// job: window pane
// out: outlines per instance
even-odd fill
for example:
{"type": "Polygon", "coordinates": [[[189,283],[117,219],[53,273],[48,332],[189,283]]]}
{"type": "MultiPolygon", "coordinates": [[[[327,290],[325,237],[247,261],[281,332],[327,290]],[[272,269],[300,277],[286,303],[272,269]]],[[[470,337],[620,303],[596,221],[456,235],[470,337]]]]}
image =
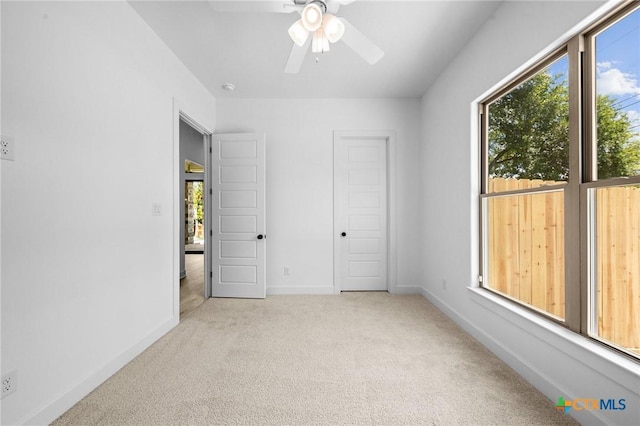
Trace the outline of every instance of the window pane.
{"type": "Polygon", "coordinates": [[[596,77],[597,164],[598,179],[640,175],[640,85],[638,81],[640,74],[640,8],[614,24],[595,37],[596,77]]]}
{"type": "Polygon", "coordinates": [[[496,177],[537,180],[557,183],[567,181],[569,172],[568,124],[569,102],[568,98],[568,58],[563,56],[548,67],[495,101],[488,106],[488,135],[487,147],[488,159],[487,170],[489,177],[496,177]]]}
{"type": "Polygon", "coordinates": [[[592,326],[591,333],[618,346],[640,354],[640,185],[632,186],[608,187],[591,190],[590,196],[595,202],[595,218],[591,229],[594,229],[595,263],[592,273],[591,322],[592,326]]]}
{"type": "Polygon", "coordinates": [[[485,226],[485,247],[484,286],[564,320],[565,302],[564,251],[564,191],[559,191],[484,198],[485,226]]]}

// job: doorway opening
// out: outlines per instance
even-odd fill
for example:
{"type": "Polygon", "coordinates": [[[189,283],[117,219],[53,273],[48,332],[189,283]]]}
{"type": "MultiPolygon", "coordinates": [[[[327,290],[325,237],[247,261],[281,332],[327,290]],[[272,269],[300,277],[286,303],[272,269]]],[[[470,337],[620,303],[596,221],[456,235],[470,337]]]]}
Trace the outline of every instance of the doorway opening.
{"type": "Polygon", "coordinates": [[[205,183],[206,163],[206,136],[181,118],[179,124],[179,137],[181,193],[180,217],[180,285],[179,290],[180,302],[179,310],[180,318],[188,314],[204,303],[207,297],[205,271],[206,267],[205,254],[206,242],[205,222],[207,201],[205,183]]]}
{"type": "Polygon", "coordinates": [[[189,160],[185,162],[186,177],[185,188],[185,254],[204,254],[204,180],[201,180],[199,175],[204,175],[204,166],[200,165],[189,160]]]}

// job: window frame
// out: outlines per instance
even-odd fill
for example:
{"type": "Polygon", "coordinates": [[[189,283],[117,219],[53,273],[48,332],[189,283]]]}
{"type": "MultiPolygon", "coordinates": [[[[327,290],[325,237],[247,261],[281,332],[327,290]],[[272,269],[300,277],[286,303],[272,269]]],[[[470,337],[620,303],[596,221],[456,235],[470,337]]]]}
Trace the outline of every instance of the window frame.
{"type": "Polygon", "coordinates": [[[553,322],[566,326],[567,320],[567,266],[565,261],[565,315],[563,320],[543,310],[522,302],[514,298],[488,287],[484,279],[486,275],[486,220],[487,216],[485,205],[485,200],[501,197],[543,193],[559,191],[563,192],[565,215],[565,260],[567,255],[567,209],[567,192],[575,172],[571,167],[572,135],[571,125],[569,125],[569,142],[570,158],[569,167],[569,180],[555,185],[545,185],[537,187],[489,193],[488,188],[488,139],[489,117],[488,110],[490,105],[513,90],[521,84],[527,81],[562,57],[567,56],[569,64],[568,82],[569,86],[569,123],[573,114],[571,106],[571,80],[574,76],[572,72],[570,52],[567,43],[544,57],[491,95],[479,102],[478,107],[479,116],[481,156],[480,161],[480,188],[479,201],[480,223],[480,261],[479,265],[480,287],[485,289],[501,297],[514,302],[526,309],[541,315],[553,322]]]}
{"type": "Polygon", "coordinates": [[[628,0],[611,10],[591,25],[576,34],[560,46],[477,103],[478,134],[480,151],[479,166],[479,261],[478,266],[480,287],[566,328],[625,355],[639,363],[640,356],[601,338],[592,330],[594,322],[590,315],[595,284],[591,285],[591,277],[593,257],[593,231],[590,219],[590,206],[589,191],[595,188],[625,185],[640,185],[640,176],[626,177],[597,180],[596,88],[595,37],[601,32],[640,8],[638,1],[628,0]],[[488,144],[489,106],[494,102],[547,67],[566,53],[568,59],[569,137],[569,177],[566,183],[500,192],[488,193],[488,144]],[[489,287],[485,281],[487,262],[487,225],[486,200],[490,198],[557,191],[564,191],[565,316],[563,320],[535,307],[518,300],[489,287]]]}

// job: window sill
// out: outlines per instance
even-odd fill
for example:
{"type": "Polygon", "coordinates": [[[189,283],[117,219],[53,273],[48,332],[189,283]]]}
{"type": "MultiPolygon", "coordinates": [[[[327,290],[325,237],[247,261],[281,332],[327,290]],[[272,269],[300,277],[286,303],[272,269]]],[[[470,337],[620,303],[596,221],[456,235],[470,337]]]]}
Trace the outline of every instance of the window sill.
{"type": "Polygon", "coordinates": [[[603,362],[609,365],[606,375],[628,389],[637,392],[637,387],[640,376],[639,360],[635,360],[620,353],[596,341],[571,331],[568,329],[496,295],[480,287],[467,287],[471,296],[471,300],[529,334],[534,336],[589,368],[596,368],[602,373],[600,366],[603,362]]]}

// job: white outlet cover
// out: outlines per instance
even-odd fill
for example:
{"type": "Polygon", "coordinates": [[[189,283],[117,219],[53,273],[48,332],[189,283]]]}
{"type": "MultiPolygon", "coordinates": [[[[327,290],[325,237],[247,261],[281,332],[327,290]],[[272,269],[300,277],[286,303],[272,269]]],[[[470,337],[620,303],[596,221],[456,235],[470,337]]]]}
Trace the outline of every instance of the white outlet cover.
{"type": "Polygon", "coordinates": [[[14,370],[2,375],[1,383],[2,387],[1,392],[1,399],[13,393],[17,390],[17,370],[14,370]]]}
{"type": "Polygon", "coordinates": [[[0,137],[0,158],[6,160],[15,161],[15,143],[14,139],[8,136],[2,135],[0,137]]]}

